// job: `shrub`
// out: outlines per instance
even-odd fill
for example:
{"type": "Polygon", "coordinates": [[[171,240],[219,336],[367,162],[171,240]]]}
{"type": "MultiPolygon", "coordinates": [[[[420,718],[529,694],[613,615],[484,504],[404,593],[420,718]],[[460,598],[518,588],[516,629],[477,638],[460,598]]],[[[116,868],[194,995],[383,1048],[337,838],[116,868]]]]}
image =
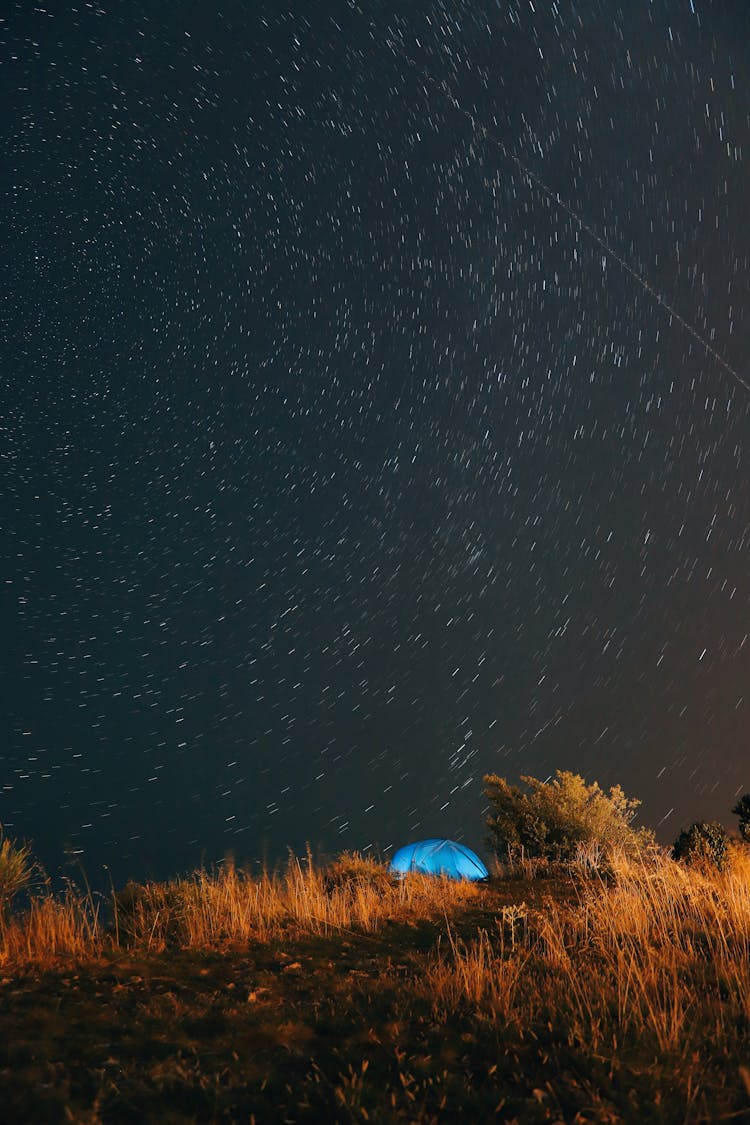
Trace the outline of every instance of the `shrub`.
{"type": "Polygon", "coordinates": [[[565,771],[557,771],[554,781],[544,782],[529,776],[523,776],[524,790],[495,775],[485,776],[485,793],[492,805],[487,821],[489,846],[500,856],[520,854],[570,863],[583,850],[591,854],[595,851],[606,855],[618,851],[634,856],[642,853],[654,841],[650,830],[633,828],[631,822],[640,803],[637,799],[627,798],[619,786],[613,786],[607,794],[597,783],[587,784],[581,776],[565,771]]]}
{"type": "Polygon", "coordinates": [[[173,945],[180,940],[185,909],[185,894],[181,892],[181,884],[175,882],[140,884],[130,880],[122,890],[114,894],[114,925],[118,940],[147,943],[150,948],[153,942],[157,945],[173,945]]]}
{"type": "Polygon", "coordinates": [[[35,867],[30,846],[26,844],[20,845],[4,836],[2,826],[0,826],[0,917],[6,913],[15,895],[30,883],[35,867]]]}
{"type": "Polygon", "coordinates": [[[673,846],[672,853],[673,858],[693,866],[715,868],[721,871],[727,864],[729,845],[729,837],[722,825],[716,822],[695,822],[686,830],[681,831],[673,846]]]}
{"type": "Polygon", "coordinates": [[[740,834],[744,841],[750,843],[750,794],[744,794],[731,811],[733,815],[739,816],[739,828],[740,834]]]}
{"type": "Polygon", "coordinates": [[[386,866],[373,858],[364,856],[357,852],[345,851],[329,864],[325,872],[324,885],[328,892],[338,889],[352,890],[356,888],[370,889],[382,895],[387,894],[394,884],[386,866]]]}

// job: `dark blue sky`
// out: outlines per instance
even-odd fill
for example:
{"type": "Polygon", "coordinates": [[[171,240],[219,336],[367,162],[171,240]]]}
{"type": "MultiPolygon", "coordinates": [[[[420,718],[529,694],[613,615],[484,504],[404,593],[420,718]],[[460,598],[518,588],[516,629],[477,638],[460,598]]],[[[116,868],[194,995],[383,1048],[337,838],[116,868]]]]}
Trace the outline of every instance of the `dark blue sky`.
{"type": "Polygon", "coordinates": [[[750,95],[750,13],[745,2],[437,3],[149,4],[10,5],[1,24],[3,325],[0,386],[3,631],[0,818],[9,833],[31,838],[51,870],[71,848],[93,874],[109,863],[117,878],[177,872],[232,848],[239,857],[283,855],[286,847],[383,848],[437,833],[482,843],[482,776],[576,770],[643,799],[642,819],[669,841],[695,816],[725,820],[748,775],[750,394],[505,156],[504,145],[584,219],[744,377],[748,350],[750,95]],[[485,138],[442,92],[442,83],[491,135],[485,138]]]}

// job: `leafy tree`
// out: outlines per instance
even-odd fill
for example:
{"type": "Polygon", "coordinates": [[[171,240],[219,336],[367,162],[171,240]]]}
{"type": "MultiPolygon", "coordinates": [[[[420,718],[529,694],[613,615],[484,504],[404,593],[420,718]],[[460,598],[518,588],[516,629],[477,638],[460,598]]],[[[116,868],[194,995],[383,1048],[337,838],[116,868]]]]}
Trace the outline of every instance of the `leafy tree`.
{"type": "Polygon", "coordinates": [[[729,844],[729,835],[719,822],[695,822],[686,830],[681,831],[673,846],[672,854],[673,858],[698,867],[713,867],[722,871],[727,863],[729,844]]]}
{"type": "Polygon", "coordinates": [[[740,834],[745,841],[750,843],[750,794],[744,794],[731,811],[735,815],[739,816],[739,828],[740,834]]]}
{"type": "Polygon", "coordinates": [[[492,806],[487,818],[488,843],[498,855],[523,850],[528,856],[563,861],[571,861],[580,847],[598,846],[605,851],[620,849],[632,855],[640,854],[653,840],[653,834],[648,829],[634,829],[631,822],[641,801],[626,797],[619,785],[605,792],[596,782],[588,785],[580,775],[558,770],[553,781],[544,782],[530,776],[521,776],[525,789],[509,784],[505,779],[493,774],[485,776],[485,793],[492,806]]]}

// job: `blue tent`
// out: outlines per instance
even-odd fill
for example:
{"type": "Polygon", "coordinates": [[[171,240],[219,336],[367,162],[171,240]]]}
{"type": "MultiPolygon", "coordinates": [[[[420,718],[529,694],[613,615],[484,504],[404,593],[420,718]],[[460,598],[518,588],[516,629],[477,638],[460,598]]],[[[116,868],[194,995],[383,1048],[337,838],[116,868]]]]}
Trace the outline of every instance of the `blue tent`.
{"type": "Polygon", "coordinates": [[[391,874],[404,874],[412,871],[430,875],[443,876],[458,880],[464,879],[476,881],[488,878],[488,871],[477,855],[467,847],[454,841],[443,839],[429,839],[401,847],[393,856],[390,867],[391,874]]]}

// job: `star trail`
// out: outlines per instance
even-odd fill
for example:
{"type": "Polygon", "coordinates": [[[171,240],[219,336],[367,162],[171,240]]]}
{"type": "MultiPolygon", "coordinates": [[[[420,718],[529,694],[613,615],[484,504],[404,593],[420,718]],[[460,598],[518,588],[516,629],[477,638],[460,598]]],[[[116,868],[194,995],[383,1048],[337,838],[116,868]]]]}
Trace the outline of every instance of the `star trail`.
{"type": "Polygon", "coordinates": [[[391,849],[418,835],[482,842],[482,775],[575,771],[643,799],[642,817],[667,843],[693,818],[724,820],[748,777],[750,457],[748,170],[750,154],[750,12],[742,0],[487,2],[208,4],[9,4],[1,21],[3,262],[0,424],[3,624],[0,820],[9,834],[28,838],[51,871],[73,856],[96,878],[105,863],[119,878],[172,874],[226,853],[275,860],[289,847],[391,849]]]}

